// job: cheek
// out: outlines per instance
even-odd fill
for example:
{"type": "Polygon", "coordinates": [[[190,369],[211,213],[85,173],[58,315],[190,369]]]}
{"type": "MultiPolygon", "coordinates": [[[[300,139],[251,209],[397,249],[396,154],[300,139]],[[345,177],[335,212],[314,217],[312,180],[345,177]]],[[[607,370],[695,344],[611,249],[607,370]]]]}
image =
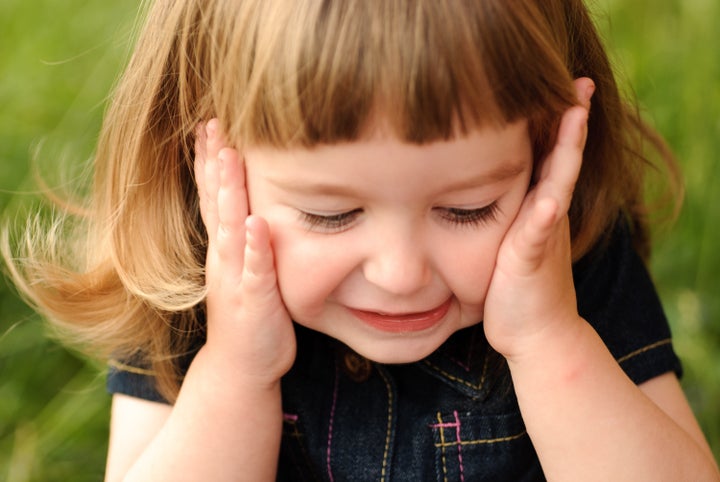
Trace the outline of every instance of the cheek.
{"type": "Polygon", "coordinates": [[[352,270],[352,263],[348,254],[350,250],[339,250],[334,243],[306,237],[305,233],[299,233],[292,230],[272,229],[274,256],[279,288],[285,305],[293,318],[305,318],[318,315],[326,301],[352,270]]]}
{"type": "Polygon", "coordinates": [[[514,217],[515,213],[500,220],[497,224],[481,227],[474,233],[469,233],[461,239],[447,240],[440,245],[445,245],[446,249],[441,250],[442,256],[438,263],[443,274],[444,279],[461,303],[471,305],[483,305],[495,267],[497,258],[501,245],[514,217]]]}
{"type": "Polygon", "coordinates": [[[452,250],[443,261],[443,268],[444,278],[449,287],[462,304],[479,305],[483,304],[496,262],[499,243],[495,238],[480,237],[473,242],[466,242],[452,250]]]}

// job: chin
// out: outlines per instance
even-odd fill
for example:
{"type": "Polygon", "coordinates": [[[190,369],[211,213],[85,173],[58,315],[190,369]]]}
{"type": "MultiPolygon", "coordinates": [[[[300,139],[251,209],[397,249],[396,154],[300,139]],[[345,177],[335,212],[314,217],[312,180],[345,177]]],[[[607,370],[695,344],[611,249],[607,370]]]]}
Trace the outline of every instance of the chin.
{"type": "Polygon", "coordinates": [[[440,347],[447,339],[451,333],[446,336],[438,337],[438,334],[429,339],[406,338],[399,336],[395,339],[356,344],[352,343],[346,343],[353,351],[366,358],[375,362],[385,364],[399,364],[414,363],[427,357],[440,347]]]}

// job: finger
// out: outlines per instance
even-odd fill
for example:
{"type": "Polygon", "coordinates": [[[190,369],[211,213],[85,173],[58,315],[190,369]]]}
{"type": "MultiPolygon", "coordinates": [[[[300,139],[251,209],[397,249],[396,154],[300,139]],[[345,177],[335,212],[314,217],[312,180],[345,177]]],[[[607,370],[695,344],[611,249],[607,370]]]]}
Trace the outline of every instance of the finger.
{"type": "MultiPolygon", "coordinates": [[[[591,106],[591,99],[595,91],[595,83],[589,77],[583,77],[575,79],[574,84],[578,104],[589,111],[591,106]]],[[[544,162],[541,169],[540,179],[546,178],[549,172],[550,162],[544,162]]]]}
{"type": "Polygon", "coordinates": [[[591,99],[595,91],[596,86],[592,79],[586,77],[583,77],[575,79],[574,84],[576,92],[576,96],[580,105],[584,107],[589,110],[591,106],[591,99]]]}
{"type": "Polygon", "coordinates": [[[209,241],[211,245],[215,244],[217,231],[219,223],[217,209],[218,211],[217,197],[220,184],[220,171],[219,162],[217,157],[219,150],[219,124],[217,119],[211,119],[206,125],[206,130],[204,154],[204,176],[203,174],[205,199],[204,206],[205,210],[203,218],[207,229],[209,241]]]}
{"type": "Polygon", "coordinates": [[[216,117],[208,121],[206,129],[207,133],[206,153],[206,157],[211,158],[217,158],[220,150],[225,146],[225,142],[221,132],[219,120],[216,117]]]}
{"type": "Polygon", "coordinates": [[[195,134],[195,148],[194,171],[195,181],[199,198],[200,213],[204,224],[206,224],[207,200],[207,195],[205,183],[205,166],[206,150],[205,145],[207,141],[206,128],[206,123],[201,123],[196,127],[195,134]]]}
{"type": "Polygon", "coordinates": [[[218,224],[216,248],[223,264],[223,270],[231,277],[239,280],[242,275],[243,259],[245,240],[245,220],[248,214],[244,172],[242,163],[236,150],[229,148],[223,148],[218,154],[218,160],[220,175],[220,183],[217,196],[217,214],[218,224]]]}
{"type": "Polygon", "coordinates": [[[249,301],[243,304],[248,310],[252,310],[255,316],[269,317],[280,310],[284,310],[283,303],[279,293],[268,224],[265,220],[257,216],[249,216],[246,220],[246,233],[245,260],[242,278],[242,298],[249,301]]]}
{"type": "Polygon", "coordinates": [[[541,178],[537,186],[537,199],[551,198],[559,205],[559,214],[564,215],[568,210],[580,171],[587,132],[587,125],[588,111],[584,107],[574,106],[567,110],[562,118],[555,147],[546,160],[541,178]]]}
{"type": "Polygon", "coordinates": [[[200,161],[204,163],[207,156],[207,151],[206,147],[207,141],[207,122],[201,122],[196,126],[195,133],[195,160],[196,162],[200,161]]]}
{"type": "Polygon", "coordinates": [[[535,203],[526,221],[522,226],[517,235],[513,238],[514,250],[516,254],[516,272],[521,275],[531,274],[536,270],[545,257],[548,242],[555,228],[559,207],[553,199],[546,198],[535,203]]]}

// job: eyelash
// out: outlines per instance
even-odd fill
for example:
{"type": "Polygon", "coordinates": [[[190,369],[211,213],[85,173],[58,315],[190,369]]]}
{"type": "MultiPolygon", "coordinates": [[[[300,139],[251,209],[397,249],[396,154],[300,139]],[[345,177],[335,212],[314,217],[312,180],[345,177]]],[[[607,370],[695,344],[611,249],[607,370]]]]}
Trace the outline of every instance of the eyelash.
{"type": "Polygon", "coordinates": [[[349,211],[331,215],[322,215],[305,212],[300,213],[303,222],[311,229],[318,229],[330,232],[337,232],[342,231],[345,227],[349,226],[362,211],[360,208],[349,211]]]}
{"type": "MultiPolygon", "coordinates": [[[[496,201],[486,206],[474,209],[448,208],[434,208],[440,212],[441,218],[455,226],[462,227],[475,227],[495,221],[500,211],[496,201]]],[[[352,223],[363,210],[359,208],[349,211],[331,215],[322,215],[305,212],[300,213],[303,222],[311,229],[318,229],[330,232],[337,232],[341,231],[352,223]]]]}
{"type": "Polygon", "coordinates": [[[450,208],[438,208],[440,213],[441,218],[455,226],[462,227],[475,227],[495,221],[500,211],[497,201],[483,207],[474,209],[450,208]]]}

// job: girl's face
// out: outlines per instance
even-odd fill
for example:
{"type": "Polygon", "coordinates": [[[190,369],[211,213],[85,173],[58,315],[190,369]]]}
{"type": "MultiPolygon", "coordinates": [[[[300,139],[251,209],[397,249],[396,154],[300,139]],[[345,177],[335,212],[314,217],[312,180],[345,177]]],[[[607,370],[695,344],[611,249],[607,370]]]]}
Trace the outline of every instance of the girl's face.
{"type": "Polygon", "coordinates": [[[250,148],[244,152],[251,213],[264,217],[270,225],[280,292],[290,314],[297,323],[336,338],[369,359],[386,363],[401,363],[419,360],[438,348],[454,332],[482,321],[485,299],[501,241],[516,216],[527,191],[532,171],[532,152],[526,124],[523,120],[500,129],[485,127],[459,138],[419,146],[402,142],[382,128],[363,141],[301,149],[250,148]]]}

